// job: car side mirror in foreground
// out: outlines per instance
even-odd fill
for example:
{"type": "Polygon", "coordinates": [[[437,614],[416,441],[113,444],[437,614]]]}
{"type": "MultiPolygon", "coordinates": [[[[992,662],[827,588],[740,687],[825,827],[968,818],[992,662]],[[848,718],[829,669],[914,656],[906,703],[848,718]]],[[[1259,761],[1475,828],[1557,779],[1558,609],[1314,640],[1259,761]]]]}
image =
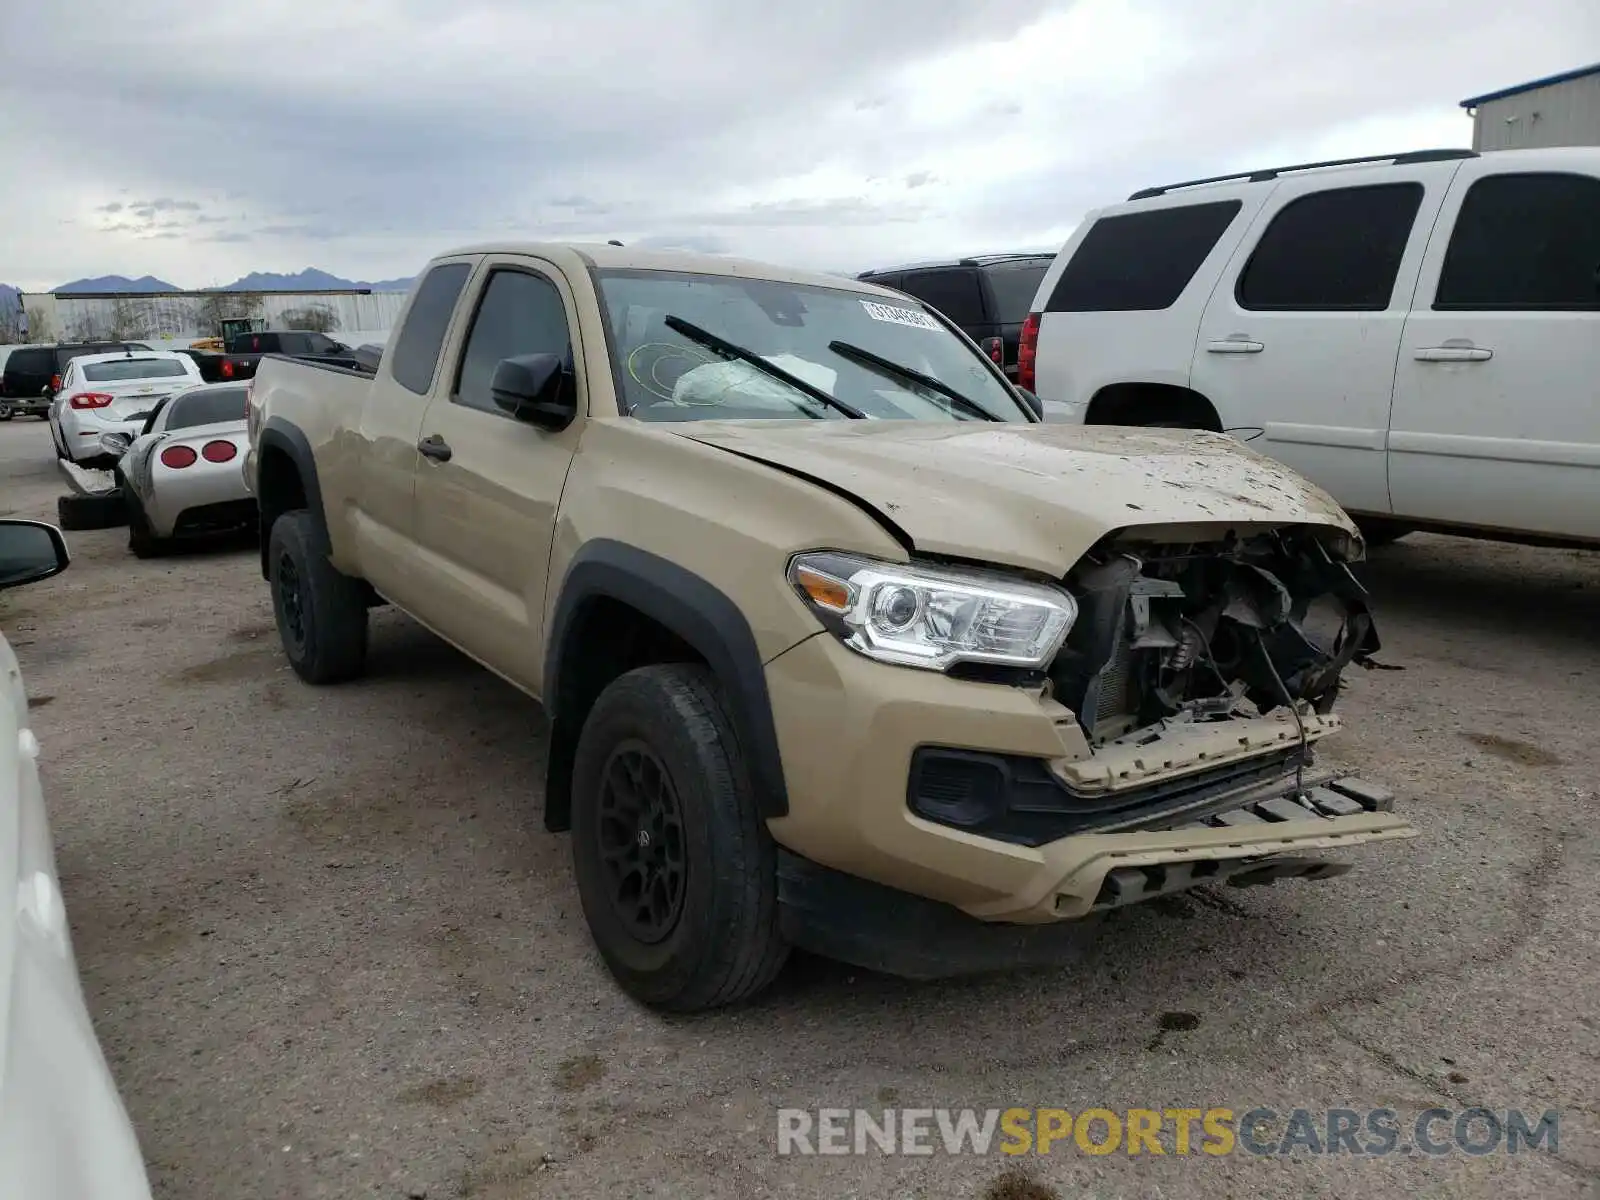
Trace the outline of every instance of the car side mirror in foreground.
{"type": "Polygon", "coordinates": [[[576,393],[559,356],[542,353],[507,358],[497,365],[491,381],[491,394],[496,405],[515,419],[552,430],[565,428],[576,416],[576,393]]]}
{"type": "Polygon", "coordinates": [[[0,519],[0,589],[19,586],[48,578],[65,570],[71,560],[60,530],[48,523],[17,519],[0,519]]]}
{"type": "Polygon", "coordinates": [[[1031,391],[1018,387],[1016,391],[1027,406],[1040,421],[1044,421],[1044,410],[1043,403],[1039,397],[1031,391]]]}

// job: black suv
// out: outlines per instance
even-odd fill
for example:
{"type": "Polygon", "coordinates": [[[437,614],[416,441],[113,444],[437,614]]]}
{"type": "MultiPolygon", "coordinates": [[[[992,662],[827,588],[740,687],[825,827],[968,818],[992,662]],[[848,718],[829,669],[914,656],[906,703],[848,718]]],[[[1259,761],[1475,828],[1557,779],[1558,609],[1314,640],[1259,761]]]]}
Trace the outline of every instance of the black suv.
{"type": "Polygon", "coordinates": [[[115,341],[111,342],[85,342],[23,347],[13,350],[5,360],[3,373],[0,377],[0,421],[8,421],[15,413],[47,417],[51,399],[70,360],[81,355],[152,349],[142,342],[115,341]]]}
{"type": "Polygon", "coordinates": [[[1021,330],[1039,285],[1055,257],[1054,253],[1022,253],[978,256],[946,261],[918,263],[861,272],[857,279],[908,293],[944,314],[978,344],[1014,381],[1017,373],[1017,356],[1021,330]]]}

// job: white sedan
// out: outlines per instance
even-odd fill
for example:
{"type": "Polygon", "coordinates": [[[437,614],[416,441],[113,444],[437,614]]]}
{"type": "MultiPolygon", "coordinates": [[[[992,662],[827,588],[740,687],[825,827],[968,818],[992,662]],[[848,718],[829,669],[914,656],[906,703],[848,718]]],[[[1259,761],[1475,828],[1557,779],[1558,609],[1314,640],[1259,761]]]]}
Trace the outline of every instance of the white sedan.
{"type": "Polygon", "coordinates": [[[131,351],[78,356],[71,361],[50,406],[49,419],[58,456],[89,468],[109,467],[114,460],[100,443],[105,434],[119,432],[137,436],[150,412],[167,395],[203,382],[193,359],[177,353],[164,351],[131,351]]]}
{"type": "MultiPolygon", "coordinates": [[[[0,1195],[26,1200],[149,1200],[151,1194],[137,1138],[96,1037],[79,982],[38,771],[39,742],[32,730],[27,700],[13,650],[0,634],[0,895],[5,909],[0,918],[0,1195]]],[[[68,551],[57,529],[37,522],[0,519],[0,590],[48,578],[67,567],[68,551]]]]}

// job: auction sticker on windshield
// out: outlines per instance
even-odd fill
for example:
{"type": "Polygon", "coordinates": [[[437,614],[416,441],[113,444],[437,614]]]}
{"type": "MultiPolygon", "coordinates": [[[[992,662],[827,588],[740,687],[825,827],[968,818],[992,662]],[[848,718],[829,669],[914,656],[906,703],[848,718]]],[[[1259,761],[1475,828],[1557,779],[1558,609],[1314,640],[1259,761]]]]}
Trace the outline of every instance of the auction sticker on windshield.
{"type": "Polygon", "coordinates": [[[921,311],[863,300],[860,302],[867,313],[874,320],[936,331],[940,331],[941,327],[933,318],[921,311]]]}

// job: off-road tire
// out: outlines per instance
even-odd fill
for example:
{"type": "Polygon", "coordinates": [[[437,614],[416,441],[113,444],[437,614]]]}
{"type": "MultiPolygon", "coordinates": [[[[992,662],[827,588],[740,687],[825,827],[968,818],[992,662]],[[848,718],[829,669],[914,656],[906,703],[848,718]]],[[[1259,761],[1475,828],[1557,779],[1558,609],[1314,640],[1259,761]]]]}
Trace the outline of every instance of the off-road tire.
{"type": "Polygon", "coordinates": [[[359,676],[365,665],[368,627],[367,610],[360,582],[337,571],[322,552],[312,516],[304,509],[279,514],[268,536],[269,579],[275,619],[285,654],[295,672],[306,682],[318,685],[342,682],[359,676]]]}
{"type": "Polygon", "coordinates": [[[573,770],[572,844],[580,900],[593,938],[609,970],[629,995],[654,1008],[689,1013],[739,1002],[764,989],[781,969],[790,949],[778,930],[775,847],[759,814],[737,740],[715,680],[704,666],[663,664],[636,669],[614,680],[598,698],[580,733],[573,770]],[[636,753],[640,746],[653,755],[673,789],[680,821],[684,881],[674,923],[657,942],[638,938],[614,904],[601,841],[604,783],[617,755],[636,753]]]}
{"type": "Polygon", "coordinates": [[[60,496],[57,502],[57,523],[63,530],[72,531],[102,530],[119,527],[126,522],[126,512],[121,491],[106,494],[88,495],[73,493],[60,496]]]}

